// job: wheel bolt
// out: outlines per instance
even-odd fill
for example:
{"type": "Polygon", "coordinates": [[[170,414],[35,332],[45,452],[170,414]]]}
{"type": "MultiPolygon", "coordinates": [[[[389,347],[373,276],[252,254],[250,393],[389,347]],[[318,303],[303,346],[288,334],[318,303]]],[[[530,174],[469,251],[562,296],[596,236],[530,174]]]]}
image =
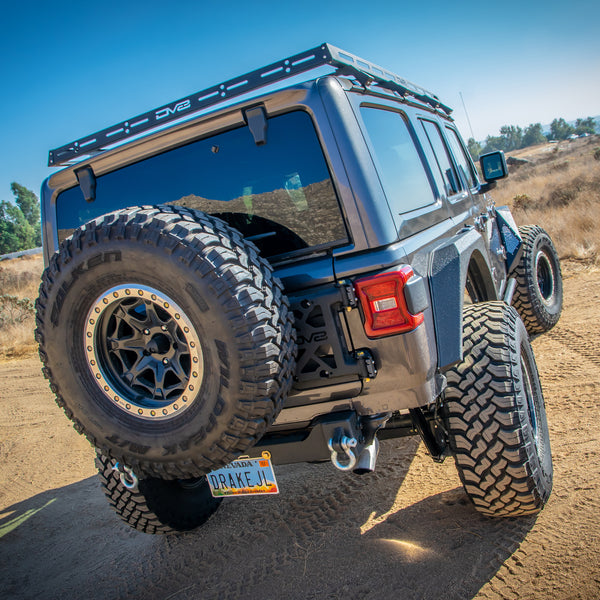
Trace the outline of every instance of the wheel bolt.
{"type": "Polygon", "coordinates": [[[164,365],[168,365],[169,364],[169,360],[166,358],[164,358],[162,362],[163,362],[164,365]]]}
{"type": "Polygon", "coordinates": [[[167,331],[167,327],[164,325],[162,325],[161,328],[162,331],[167,331]]]}
{"type": "Polygon", "coordinates": [[[146,335],[149,335],[150,334],[150,330],[148,329],[144,329],[143,333],[146,335]]]}

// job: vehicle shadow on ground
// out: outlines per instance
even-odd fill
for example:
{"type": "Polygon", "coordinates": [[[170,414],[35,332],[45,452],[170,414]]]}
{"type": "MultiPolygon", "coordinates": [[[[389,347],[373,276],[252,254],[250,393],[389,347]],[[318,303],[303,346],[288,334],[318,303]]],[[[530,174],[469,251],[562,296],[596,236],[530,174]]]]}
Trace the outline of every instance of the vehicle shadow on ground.
{"type": "Polygon", "coordinates": [[[169,536],[152,536],[133,531],[119,521],[107,504],[96,477],[38,495],[6,509],[0,517],[0,596],[14,598],[137,598],[161,600],[251,598],[271,599],[374,598],[472,598],[518,547],[535,522],[535,518],[489,520],[476,513],[460,488],[449,489],[407,506],[393,506],[418,447],[416,439],[402,442],[400,454],[387,452],[375,474],[358,477],[337,472],[329,465],[295,465],[277,471],[282,492],[279,496],[227,500],[205,526],[195,532],[169,536]]]}

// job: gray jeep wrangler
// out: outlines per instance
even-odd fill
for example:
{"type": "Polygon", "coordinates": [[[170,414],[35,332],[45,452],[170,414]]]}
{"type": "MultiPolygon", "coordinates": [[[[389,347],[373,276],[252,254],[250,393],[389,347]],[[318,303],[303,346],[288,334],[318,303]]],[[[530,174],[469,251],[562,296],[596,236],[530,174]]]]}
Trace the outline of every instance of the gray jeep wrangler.
{"type": "Polygon", "coordinates": [[[65,413],[96,449],[100,479],[113,509],[132,527],[153,534],[199,527],[215,512],[224,495],[277,492],[272,464],[329,461],[338,469],[360,474],[375,470],[380,439],[418,434],[436,462],[453,455],[466,492],[478,511],[495,517],[534,514],[544,506],[552,487],[552,464],[544,401],[529,337],[554,327],[563,307],[559,259],[548,235],[538,226],[517,227],[508,209],[495,207],[487,192],[508,173],[502,152],[481,156],[481,179],[446,107],[435,95],[363,59],[326,44],[207,89],[51,151],[48,164],[68,166],[45,180],[42,191],[45,269],[37,305],[37,336],[45,376],[65,413]],[[311,70],[313,78],[302,83],[281,82],[311,70]]]}

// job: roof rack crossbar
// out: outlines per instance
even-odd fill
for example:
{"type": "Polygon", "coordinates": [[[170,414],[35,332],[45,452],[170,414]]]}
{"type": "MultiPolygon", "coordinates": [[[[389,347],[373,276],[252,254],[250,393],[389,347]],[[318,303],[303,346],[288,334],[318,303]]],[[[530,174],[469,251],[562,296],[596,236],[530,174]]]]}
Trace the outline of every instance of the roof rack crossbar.
{"type": "Polygon", "coordinates": [[[164,125],[207,108],[266,86],[323,66],[357,73],[361,81],[366,76],[370,80],[403,96],[409,95],[426,104],[450,114],[451,109],[440,102],[436,95],[374,64],[324,42],[319,46],[226,81],[139,115],[50,151],[48,162],[48,166],[66,165],[75,159],[95,154],[116,143],[164,125]]]}

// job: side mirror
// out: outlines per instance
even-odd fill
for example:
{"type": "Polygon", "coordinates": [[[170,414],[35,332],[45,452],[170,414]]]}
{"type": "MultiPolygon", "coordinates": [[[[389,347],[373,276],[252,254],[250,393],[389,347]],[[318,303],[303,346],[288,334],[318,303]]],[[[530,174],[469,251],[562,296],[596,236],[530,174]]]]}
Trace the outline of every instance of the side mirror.
{"type": "Polygon", "coordinates": [[[496,181],[508,177],[508,170],[504,152],[500,151],[496,151],[480,156],[479,162],[483,176],[486,183],[479,186],[479,193],[486,193],[496,186],[496,181]]]}
{"type": "Polygon", "coordinates": [[[504,152],[500,151],[496,151],[481,156],[479,160],[484,179],[489,183],[508,177],[508,170],[504,152]]]}

